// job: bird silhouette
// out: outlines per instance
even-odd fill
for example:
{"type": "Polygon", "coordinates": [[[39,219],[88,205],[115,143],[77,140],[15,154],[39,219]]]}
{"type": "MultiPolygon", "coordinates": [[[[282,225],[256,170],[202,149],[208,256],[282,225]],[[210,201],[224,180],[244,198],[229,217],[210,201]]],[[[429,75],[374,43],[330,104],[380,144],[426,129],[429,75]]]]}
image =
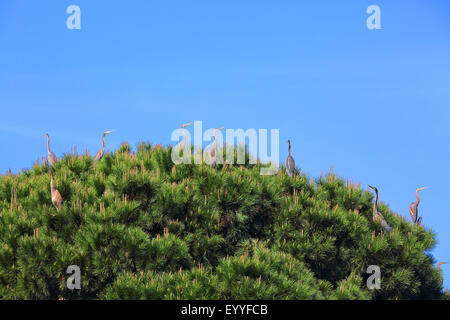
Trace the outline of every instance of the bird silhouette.
{"type": "Polygon", "coordinates": [[[418,191],[422,190],[427,189],[427,187],[423,187],[421,188],[417,188],[415,192],[416,196],[416,202],[412,202],[409,207],[409,211],[413,224],[414,222],[417,226],[418,225],[421,223],[422,217],[419,217],[418,214],[418,206],[420,202],[420,197],[419,199],[418,191]]]}
{"type": "Polygon", "coordinates": [[[387,223],[383,215],[377,210],[378,194],[378,189],[374,187],[369,185],[369,187],[373,189],[375,191],[376,195],[374,203],[373,212],[373,220],[375,221],[379,221],[382,227],[388,232],[389,232],[393,229],[387,223]]]}
{"type": "Polygon", "coordinates": [[[47,145],[48,157],[48,161],[50,165],[51,166],[53,166],[55,162],[56,164],[57,159],[56,155],[50,150],[49,141],[50,141],[48,133],[44,135],[47,137],[47,145]]]}
{"type": "Polygon", "coordinates": [[[441,273],[442,271],[442,270],[440,266],[440,265],[444,264],[448,264],[448,262],[439,262],[438,264],[438,268],[441,273]]]}
{"type": "Polygon", "coordinates": [[[289,177],[291,177],[292,176],[295,169],[295,161],[290,152],[291,147],[290,140],[287,140],[288,146],[288,155],[286,161],[286,171],[289,177]]]}
{"type": "Polygon", "coordinates": [[[53,175],[54,174],[50,173],[51,181],[51,195],[52,203],[58,211],[60,211],[62,207],[63,200],[59,191],[54,186],[53,175]]]}
{"type": "Polygon", "coordinates": [[[216,164],[217,157],[216,153],[217,145],[217,139],[215,135],[216,132],[225,128],[223,127],[216,129],[213,130],[213,135],[215,142],[213,147],[210,152],[210,164],[212,168],[215,168],[216,164]]]}
{"type": "Polygon", "coordinates": [[[443,264],[449,264],[446,262],[439,262],[438,265],[438,270],[440,271],[441,277],[442,279],[443,277],[442,270],[440,266],[443,264]]]}
{"type": "Polygon", "coordinates": [[[184,155],[186,143],[186,136],[184,130],[185,127],[192,124],[192,122],[189,123],[185,124],[184,123],[181,127],[183,136],[183,139],[181,143],[180,144],[179,148],[182,153],[182,155],[184,155]]]}
{"type": "Polygon", "coordinates": [[[105,135],[110,133],[114,132],[112,129],[111,131],[107,131],[103,133],[102,139],[103,143],[102,149],[98,151],[94,158],[94,163],[96,163],[98,161],[103,157],[105,149],[105,135]]]}

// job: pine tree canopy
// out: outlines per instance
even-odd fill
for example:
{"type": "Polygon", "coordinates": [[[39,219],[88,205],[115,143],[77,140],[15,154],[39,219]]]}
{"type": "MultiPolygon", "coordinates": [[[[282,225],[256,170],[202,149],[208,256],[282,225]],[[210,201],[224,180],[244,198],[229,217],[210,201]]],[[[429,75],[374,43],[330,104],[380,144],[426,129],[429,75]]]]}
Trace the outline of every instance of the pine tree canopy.
{"type": "Polygon", "coordinates": [[[52,167],[55,185],[63,199],[62,210],[53,207],[50,189],[50,168],[47,163],[37,163],[29,170],[0,176],[0,299],[325,299],[449,299],[449,292],[443,292],[442,277],[430,252],[436,242],[434,233],[425,226],[418,226],[392,211],[380,201],[378,208],[394,231],[388,233],[372,217],[374,194],[368,190],[336,176],[332,173],[314,179],[296,171],[291,178],[286,175],[284,168],[272,176],[260,175],[261,162],[254,165],[219,164],[213,169],[207,164],[173,164],[171,157],[172,147],[140,143],[134,153],[126,142],[115,153],[107,153],[94,165],[91,155],[65,154],[52,167]],[[81,290],[67,288],[67,268],[70,264],[79,266],[81,273],[81,290]],[[366,271],[370,265],[379,266],[381,274],[380,289],[368,289],[367,282],[371,274],[366,271]]]}

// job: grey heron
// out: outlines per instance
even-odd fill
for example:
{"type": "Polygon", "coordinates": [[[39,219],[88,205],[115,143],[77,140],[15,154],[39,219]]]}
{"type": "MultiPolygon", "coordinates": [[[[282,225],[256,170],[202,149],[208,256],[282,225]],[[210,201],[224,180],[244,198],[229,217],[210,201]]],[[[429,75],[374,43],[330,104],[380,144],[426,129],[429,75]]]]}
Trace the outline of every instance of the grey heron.
{"type": "Polygon", "coordinates": [[[286,161],[286,171],[289,177],[291,177],[292,176],[295,169],[295,161],[290,152],[291,147],[290,140],[287,140],[288,146],[288,155],[286,161]]]}

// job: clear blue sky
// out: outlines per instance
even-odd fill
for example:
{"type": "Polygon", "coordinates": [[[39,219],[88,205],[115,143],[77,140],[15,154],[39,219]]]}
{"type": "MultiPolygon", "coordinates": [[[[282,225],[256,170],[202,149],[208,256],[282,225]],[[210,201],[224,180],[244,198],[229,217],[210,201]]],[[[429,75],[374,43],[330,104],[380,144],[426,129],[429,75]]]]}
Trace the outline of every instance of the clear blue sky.
{"type": "MultiPolygon", "coordinates": [[[[0,172],[27,168],[46,155],[44,134],[48,132],[52,138],[52,149],[59,156],[76,146],[80,152],[86,148],[93,154],[100,148],[100,133],[111,128],[118,131],[108,136],[108,147],[115,150],[123,139],[135,146],[139,140],[169,144],[171,132],[185,122],[201,119],[205,128],[224,126],[228,128],[280,128],[281,160],[286,158],[285,139],[291,139],[293,156],[304,171],[315,177],[333,167],[338,175],[378,187],[381,199],[401,214],[406,215],[416,187],[429,186],[429,190],[423,191],[420,209],[425,224],[437,233],[438,244],[433,253],[437,260],[450,262],[450,203],[449,199],[450,127],[450,1],[384,1],[378,0],[312,1],[223,1],[89,1],[85,0],[57,1],[44,0],[36,1],[0,1],[0,172]],[[66,8],[72,4],[80,5],[82,15],[81,30],[68,30],[66,8]],[[367,30],[367,6],[377,4],[381,9],[381,30],[367,30]]],[[[443,267],[446,287],[450,287],[450,264],[443,267]]]]}

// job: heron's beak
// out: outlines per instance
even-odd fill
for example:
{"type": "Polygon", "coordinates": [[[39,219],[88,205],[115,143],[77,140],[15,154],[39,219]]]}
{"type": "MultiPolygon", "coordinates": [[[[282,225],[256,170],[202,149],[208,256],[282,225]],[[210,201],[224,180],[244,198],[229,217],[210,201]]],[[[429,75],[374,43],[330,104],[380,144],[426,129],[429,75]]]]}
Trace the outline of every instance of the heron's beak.
{"type": "Polygon", "coordinates": [[[218,128],[217,130],[221,130],[225,128],[226,127],[220,127],[222,128],[218,128]]]}
{"type": "Polygon", "coordinates": [[[374,187],[370,185],[367,186],[371,188],[374,189],[374,187]]]}
{"type": "Polygon", "coordinates": [[[417,191],[428,189],[428,187],[421,187],[423,188],[418,188],[417,191]]]}
{"type": "Polygon", "coordinates": [[[182,127],[183,128],[187,126],[192,124],[194,122],[189,122],[191,123],[183,124],[182,127]]]}
{"type": "Polygon", "coordinates": [[[104,134],[108,134],[114,132],[114,130],[110,130],[112,131],[108,131],[104,132],[104,134]]]}
{"type": "Polygon", "coordinates": [[[444,264],[449,264],[446,262],[439,262],[437,266],[437,267],[441,273],[442,271],[443,270],[439,267],[444,264]]]}

